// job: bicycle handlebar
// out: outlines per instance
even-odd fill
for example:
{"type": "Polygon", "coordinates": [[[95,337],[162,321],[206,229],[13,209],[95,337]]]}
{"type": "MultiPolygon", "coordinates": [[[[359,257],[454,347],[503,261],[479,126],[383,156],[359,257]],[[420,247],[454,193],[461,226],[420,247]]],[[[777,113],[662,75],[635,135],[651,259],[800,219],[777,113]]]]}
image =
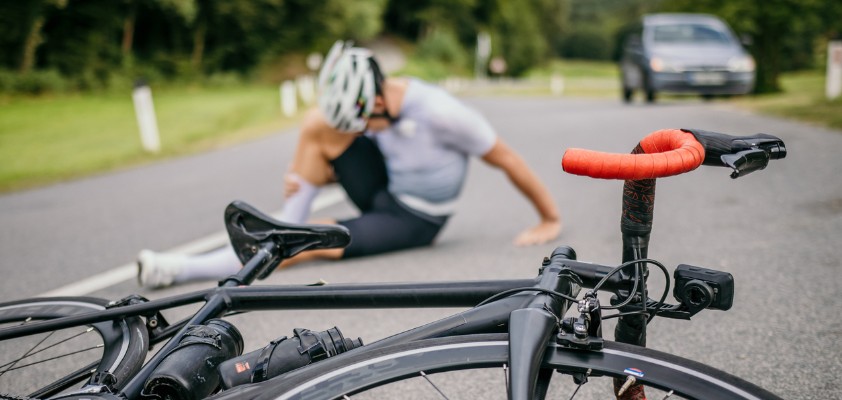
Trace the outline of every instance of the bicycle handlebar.
{"type": "Polygon", "coordinates": [[[607,153],[575,148],[568,149],[563,156],[562,167],[568,173],[603,179],[616,179],[633,180],[650,179],[675,175],[691,171],[698,167],[705,159],[705,149],[692,133],[676,129],[663,129],[652,133],[639,142],[642,152],[637,154],[623,154],[607,153]]]}
{"type": "Polygon", "coordinates": [[[644,138],[632,154],[607,153],[575,148],[568,149],[563,156],[562,163],[563,170],[569,173],[603,179],[641,180],[672,176],[691,171],[702,165],[729,167],[733,169],[732,178],[736,178],[761,169],[765,168],[769,160],[786,158],[786,149],[782,140],[774,136],[766,134],[757,134],[750,136],[735,136],[695,129],[664,129],[653,132],[644,138]]]}

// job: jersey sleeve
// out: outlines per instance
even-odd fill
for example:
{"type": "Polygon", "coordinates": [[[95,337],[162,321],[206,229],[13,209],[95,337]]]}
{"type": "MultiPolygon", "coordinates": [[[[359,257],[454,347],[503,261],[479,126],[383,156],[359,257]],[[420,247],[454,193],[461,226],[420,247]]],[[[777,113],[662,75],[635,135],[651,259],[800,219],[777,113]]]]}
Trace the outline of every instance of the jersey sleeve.
{"type": "Polygon", "coordinates": [[[433,104],[433,110],[429,115],[435,134],[441,142],[448,146],[473,156],[483,156],[490,150],[496,141],[497,135],[490,123],[482,114],[448,94],[443,94],[446,98],[433,104]]]}

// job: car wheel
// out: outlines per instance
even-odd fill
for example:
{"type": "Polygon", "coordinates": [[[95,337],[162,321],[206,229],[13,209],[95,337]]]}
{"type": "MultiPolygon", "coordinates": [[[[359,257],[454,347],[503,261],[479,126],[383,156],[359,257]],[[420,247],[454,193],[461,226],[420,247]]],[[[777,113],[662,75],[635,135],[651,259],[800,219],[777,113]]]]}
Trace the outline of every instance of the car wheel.
{"type": "Polygon", "coordinates": [[[655,90],[651,89],[646,89],[646,102],[649,103],[654,103],[656,100],[656,94],[655,90]]]}
{"type": "Polygon", "coordinates": [[[645,94],[645,98],[647,103],[654,103],[656,99],[656,90],[652,87],[651,78],[648,74],[644,74],[645,78],[643,83],[645,94]]]}
{"type": "Polygon", "coordinates": [[[630,88],[625,88],[624,86],[622,94],[624,103],[630,103],[632,102],[633,94],[633,90],[630,88]]]}

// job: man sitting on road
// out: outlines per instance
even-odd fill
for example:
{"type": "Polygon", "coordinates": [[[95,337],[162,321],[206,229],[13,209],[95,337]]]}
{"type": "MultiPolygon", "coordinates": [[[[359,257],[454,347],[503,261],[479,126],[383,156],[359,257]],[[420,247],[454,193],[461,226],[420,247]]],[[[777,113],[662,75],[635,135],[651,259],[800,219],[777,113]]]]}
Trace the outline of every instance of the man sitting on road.
{"type": "MultiPolygon", "coordinates": [[[[384,77],[370,50],[337,42],[328,54],[319,76],[320,97],[318,107],[307,112],[303,120],[298,144],[290,170],[285,178],[286,201],[280,219],[294,224],[307,221],[311,204],[321,186],[337,181],[360,212],[358,217],[345,220],[321,220],[314,223],[339,224],[348,228],[352,238],[350,245],[343,249],[327,249],[304,252],[282,263],[281,268],[310,259],[338,259],[377,254],[431,244],[454,210],[455,202],[464,184],[470,156],[477,156],[488,164],[504,171],[512,184],[530,201],[540,217],[540,222],[515,237],[515,245],[529,245],[545,243],[556,238],[561,230],[560,216],[549,192],[520,156],[500,139],[483,116],[443,90],[417,79],[384,77]]],[[[157,253],[143,249],[138,258],[140,285],[156,288],[187,281],[222,278],[236,272],[242,266],[231,248],[227,247],[207,254],[192,256],[157,253]]]]}

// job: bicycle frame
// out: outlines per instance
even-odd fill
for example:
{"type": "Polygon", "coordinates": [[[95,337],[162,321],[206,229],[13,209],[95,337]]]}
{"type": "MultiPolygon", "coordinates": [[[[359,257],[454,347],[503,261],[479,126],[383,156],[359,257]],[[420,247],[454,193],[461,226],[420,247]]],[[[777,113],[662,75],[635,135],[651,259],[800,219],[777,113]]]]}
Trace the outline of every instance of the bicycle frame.
{"type": "MultiPolygon", "coordinates": [[[[219,287],[135,304],[121,305],[102,311],[51,320],[0,330],[0,340],[8,339],[70,327],[135,316],[156,317],[160,311],[201,302],[206,302],[193,316],[158,331],[150,330],[150,344],[170,339],[120,391],[128,399],[138,398],[145,382],[167,354],[177,346],[189,325],[202,324],[208,320],[236,312],[272,310],[468,307],[473,308],[367,345],[367,349],[411,341],[444,336],[504,332],[511,326],[512,343],[522,343],[522,348],[512,350],[512,389],[530,393],[537,374],[536,360],[540,361],[544,347],[558,319],[570,305],[568,301],[559,301],[543,293],[524,292],[476,307],[478,303],[502,292],[514,289],[537,288],[555,291],[574,296],[578,293],[579,287],[572,277],[578,270],[589,287],[610,272],[610,268],[597,265],[572,262],[572,266],[546,263],[535,279],[412,283],[350,284],[311,286],[239,286],[241,282],[251,283],[264,259],[272,255],[267,252],[259,252],[239,273],[221,282],[219,287]],[[544,304],[552,304],[551,308],[556,315],[547,311],[544,304]]],[[[627,286],[615,279],[611,287],[627,286]]]]}

